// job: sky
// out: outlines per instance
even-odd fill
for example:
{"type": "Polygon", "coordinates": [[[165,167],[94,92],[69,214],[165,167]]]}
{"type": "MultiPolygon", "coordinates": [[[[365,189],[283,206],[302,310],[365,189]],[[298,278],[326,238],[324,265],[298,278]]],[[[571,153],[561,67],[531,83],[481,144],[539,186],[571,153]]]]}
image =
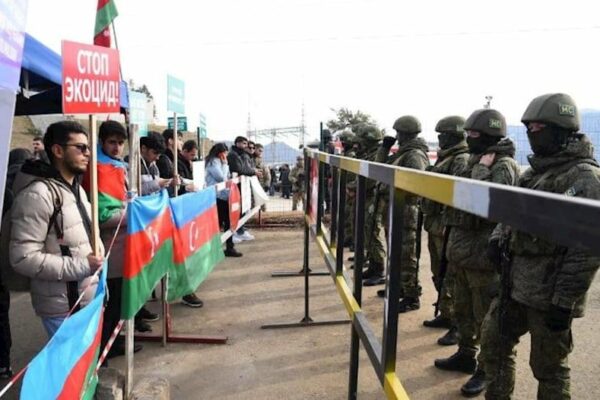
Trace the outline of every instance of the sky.
{"type": "MultiPolygon", "coordinates": [[[[148,86],[155,99],[160,122],[166,124],[166,74],[185,80],[187,126],[196,127],[199,113],[206,115],[208,135],[212,140],[230,140],[246,131],[250,113],[252,129],[300,126],[303,106],[309,137],[317,138],[320,123],[335,117],[332,109],[343,107],[368,113],[391,135],[394,119],[410,113],[421,120],[425,137],[432,140],[436,122],[444,116],[457,114],[465,117],[485,104],[485,96],[493,96],[491,106],[504,114],[509,124],[518,124],[529,101],[536,96],[551,92],[565,92],[572,96],[580,108],[600,108],[600,58],[596,53],[600,40],[599,3],[594,1],[514,0],[499,1],[471,0],[436,1],[338,0],[237,0],[201,1],[115,0],[119,13],[115,25],[124,78],[148,86]]],[[[59,53],[61,40],[92,43],[97,0],[29,0],[27,32],[59,53]]],[[[288,144],[297,145],[297,138],[288,137],[288,144]]]]}

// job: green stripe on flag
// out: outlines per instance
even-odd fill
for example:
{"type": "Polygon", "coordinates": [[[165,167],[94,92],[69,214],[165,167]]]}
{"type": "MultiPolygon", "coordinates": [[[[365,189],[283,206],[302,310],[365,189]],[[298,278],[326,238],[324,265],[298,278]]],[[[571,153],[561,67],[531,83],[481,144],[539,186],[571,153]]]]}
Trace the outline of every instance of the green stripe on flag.
{"type": "Polygon", "coordinates": [[[186,259],[183,264],[171,265],[168,271],[169,275],[167,301],[171,302],[176,300],[187,294],[193,293],[206,278],[218,263],[224,259],[224,254],[222,248],[220,233],[213,236],[213,238],[192,255],[186,259]]]}
{"type": "Polygon", "coordinates": [[[123,202],[107,194],[99,192],[98,197],[99,222],[103,223],[110,219],[116,212],[123,209],[123,202]]]}
{"type": "Polygon", "coordinates": [[[86,374],[84,388],[84,390],[81,396],[81,400],[93,400],[98,382],[98,376],[96,373],[96,369],[99,357],[100,351],[100,344],[95,352],[94,358],[94,362],[90,366],[86,374]]]}
{"type": "Polygon", "coordinates": [[[118,12],[114,1],[110,0],[106,5],[97,11],[95,25],[95,29],[94,36],[98,35],[101,32],[118,16],[118,12]]]}
{"type": "Polygon", "coordinates": [[[150,296],[152,291],[173,263],[173,243],[171,238],[166,240],[154,255],[151,261],[133,278],[123,280],[122,309],[122,319],[132,319],[150,296]]]}

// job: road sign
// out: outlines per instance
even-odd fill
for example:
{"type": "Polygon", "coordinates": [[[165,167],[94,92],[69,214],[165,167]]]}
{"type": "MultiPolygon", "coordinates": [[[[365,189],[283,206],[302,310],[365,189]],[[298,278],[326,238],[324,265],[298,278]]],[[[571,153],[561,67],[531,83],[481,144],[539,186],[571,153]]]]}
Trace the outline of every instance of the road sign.
{"type": "Polygon", "coordinates": [[[184,81],[178,79],[173,76],[167,75],[167,110],[176,113],[181,114],[185,114],[185,85],[184,81]]]}
{"type": "Polygon", "coordinates": [[[199,115],[199,125],[198,132],[199,138],[206,138],[207,136],[206,124],[206,120],[205,116],[201,113],[199,115]]]}
{"type": "Polygon", "coordinates": [[[140,137],[147,136],[148,131],[147,124],[146,110],[147,108],[147,96],[143,93],[138,92],[134,91],[129,91],[129,102],[130,110],[129,108],[130,120],[131,124],[138,124],[138,133],[140,137]]]}
{"type": "Polygon", "coordinates": [[[10,90],[14,92],[18,89],[25,36],[25,30],[27,9],[28,1],[16,1],[0,0],[0,71],[0,86],[10,90]]]}
{"type": "MultiPolygon", "coordinates": [[[[183,116],[177,116],[177,131],[182,132],[188,131],[187,130],[187,117],[183,116]]],[[[169,129],[173,129],[174,124],[173,119],[173,117],[168,117],[168,127],[169,129]]]]}
{"type": "Polygon", "coordinates": [[[108,48],[66,41],[62,41],[62,60],[63,64],[62,75],[62,81],[63,113],[70,114],[80,114],[111,113],[120,111],[120,88],[119,65],[119,54],[117,50],[108,48]]]}

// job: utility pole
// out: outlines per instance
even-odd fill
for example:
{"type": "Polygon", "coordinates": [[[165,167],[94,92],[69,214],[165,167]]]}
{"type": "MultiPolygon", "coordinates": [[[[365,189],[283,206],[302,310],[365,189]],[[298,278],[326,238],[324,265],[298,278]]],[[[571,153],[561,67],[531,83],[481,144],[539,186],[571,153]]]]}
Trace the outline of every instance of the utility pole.
{"type": "Polygon", "coordinates": [[[493,98],[493,96],[489,95],[487,96],[485,96],[486,102],[484,105],[484,108],[489,109],[491,106],[491,102],[493,98]]]}

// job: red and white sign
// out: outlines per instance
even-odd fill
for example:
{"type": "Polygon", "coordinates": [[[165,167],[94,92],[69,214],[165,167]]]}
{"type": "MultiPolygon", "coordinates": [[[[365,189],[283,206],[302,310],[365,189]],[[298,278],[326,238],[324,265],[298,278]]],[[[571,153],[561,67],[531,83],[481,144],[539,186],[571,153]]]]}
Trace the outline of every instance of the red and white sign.
{"type": "Polygon", "coordinates": [[[70,114],[118,113],[120,109],[120,89],[119,54],[117,50],[108,48],[66,41],[62,41],[62,60],[63,64],[62,75],[62,87],[63,113],[70,114]]]}
{"type": "Polygon", "coordinates": [[[237,230],[237,225],[238,225],[241,213],[241,199],[240,192],[238,188],[237,184],[228,181],[225,187],[229,188],[229,209],[230,225],[230,229],[233,231],[237,230]]]}
{"type": "Polygon", "coordinates": [[[311,186],[310,191],[311,196],[309,202],[309,215],[312,222],[316,223],[317,217],[318,195],[319,187],[318,182],[319,160],[313,157],[310,161],[310,182],[311,186]]]}

